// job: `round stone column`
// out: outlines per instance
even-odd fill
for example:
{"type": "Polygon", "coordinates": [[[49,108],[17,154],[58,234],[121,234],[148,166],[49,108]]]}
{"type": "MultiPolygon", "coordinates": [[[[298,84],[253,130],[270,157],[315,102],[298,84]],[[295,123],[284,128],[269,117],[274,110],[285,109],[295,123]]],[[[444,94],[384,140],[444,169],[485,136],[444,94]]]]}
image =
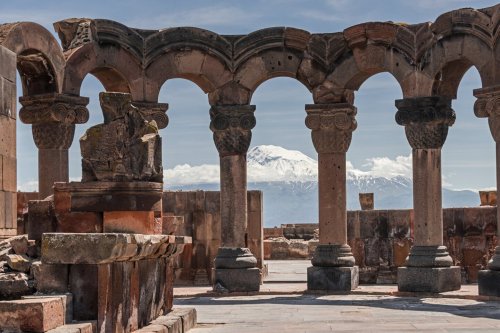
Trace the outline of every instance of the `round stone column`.
{"type": "Polygon", "coordinates": [[[75,125],[88,122],[89,114],[86,107],[89,98],[60,94],[43,94],[37,95],[21,97],[20,102],[22,105],[19,116],[22,122],[28,124],[32,124],[32,132],[35,143],[39,150],[38,155],[39,185],[39,197],[42,199],[52,194],[52,189],[54,182],[69,182],[68,150],[72,143],[74,135],[75,125]]]}
{"type": "MultiPolygon", "coordinates": [[[[477,117],[488,118],[490,131],[496,144],[496,174],[497,192],[500,187],[500,85],[496,86],[479,89],[474,90],[474,95],[477,99],[474,106],[474,111],[477,117]]],[[[479,295],[500,296],[500,246],[497,245],[494,253],[491,259],[488,263],[487,269],[479,271],[478,277],[479,295]]],[[[497,206],[497,240],[500,239],[500,211],[498,203],[497,206]]]]}
{"type": "Polygon", "coordinates": [[[453,262],[443,242],[441,167],[441,149],[447,137],[448,129],[455,122],[455,113],[451,107],[451,99],[439,96],[410,98],[395,101],[398,109],[396,116],[396,122],[405,127],[406,136],[412,148],[414,220],[414,244],[406,261],[406,267],[398,268],[398,289],[402,291],[425,292],[441,292],[460,289],[461,278],[460,273],[460,267],[452,266],[453,262]]]}
{"type": "Polygon", "coordinates": [[[356,108],[348,103],[335,103],[333,104],[316,104],[306,105],[306,126],[312,130],[311,134],[314,146],[318,154],[319,235],[319,242],[312,259],[312,267],[308,267],[308,290],[352,290],[358,286],[359,274],[351,249],[347,242],[346,178],[346,154],[352,138],[352,131],[356,130],[357,124],[355,119],[356,108]]]}
{"type": "Polygon", "coordinates": [[[212,107],[210,111],[211,122],[209,127],[213,132],[214,141],[220,157],[220,185],[221,229],[221,245],[215,259],[215,270],[214,291],[258,291],[260,287],[260,270],[256,267],[257,261],[247,246],[247,169],[246,156],[251,140],[251,130],[257,122],[254,115],[255,105],[218,105],[212,107]]]}

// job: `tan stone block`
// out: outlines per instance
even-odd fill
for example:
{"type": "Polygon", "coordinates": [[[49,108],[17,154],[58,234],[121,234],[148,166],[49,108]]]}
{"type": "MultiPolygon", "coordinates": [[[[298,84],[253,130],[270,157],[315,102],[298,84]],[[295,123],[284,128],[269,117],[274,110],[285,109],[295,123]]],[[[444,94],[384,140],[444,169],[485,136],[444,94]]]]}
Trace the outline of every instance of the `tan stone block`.
{"type": "Polygon", "coordinates": [[[3,133],[0,137],[0,155],[14,157],[16,156],[16,121],[12,118],[0,115],[0,133],[3,133]]]}
{"type": "Polygon", "coordinates": [[[130,233],[151,234],[155,234],[155,219],[154,212],[150,211],[145,212],[143,211],[115,211],[111,212],[103,212],[103,232],[119,232],[130,233]]]}
{"type": "Polygon", "coordinates": [[[5,192],[0,190],[0,205],[1,203],[0,209],[0,229],[5,229],[7,228],[6,223],[6,215],[5,196],[5,192]]]}
{"type": "Polygon", "coordinates": [[[14,330],[19,330],[31,332],[45,332],[60,326],[64,325],[65,314],[64,310],[64,306],[60,298],[41,298],[37,299],[27,299],[11,301],[0,301],[0,327],[7,331],[14,330]]]}
{"type": "Polygon", "coordinates": [[[17,202],[16,204],[17,194],[14,192],[4,192],[5,194],[5,222],[6,228],[18,229],[17,228],[17,202]]]}
{"type": "Polygon", "coordinates": [[[12,82],[16,82],[16,68],[17,70],[16,64],[17,58],[16,54],[4,46],[0,46],[0,77],[4,78],[12,82]]]}
{"type": "Polygon", "coordinates": [[[1,84],[0,89],[1,87],[1,93],[0,114],[11,118],[16,120],[16,107],[17,103],[16,96],[16,87],[15,83],[9,81],[2,78],[0,78],[1,84]]]}

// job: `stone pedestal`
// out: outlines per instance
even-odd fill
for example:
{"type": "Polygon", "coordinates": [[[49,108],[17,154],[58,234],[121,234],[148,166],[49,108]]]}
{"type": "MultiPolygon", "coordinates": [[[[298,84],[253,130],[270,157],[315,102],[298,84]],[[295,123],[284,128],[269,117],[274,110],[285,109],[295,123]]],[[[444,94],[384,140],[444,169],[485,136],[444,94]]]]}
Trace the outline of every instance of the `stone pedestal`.
{"type": "Polygon", "coordinates": [[[253,255],[248,248],[236,248],[220,247],[214,262],[214,276],[213,283],[215,291],[240,292],[246,292],[259,291],[261,280],[261,273],[259,268],[256,268],[257,260],[253,255]]]}
{"type": "Polygon", "coordinates": [[[500,271],[488,270],[482,270],[478,272],[478,287],[479,295],[492,296],[500,297],[500,271]]]}
{"type": "Polygon", "coordinates": [[[453,266],[449,267],[398,267],[398,290],[405,292],[426,292],[439,293],[448,291],[459,290],[461,286],[461,268],[458,266],[453,266]]]}
{"type": "Polygon", "coordinates": [[[349,291],[357,288],[359,283],[359,270],[358,266],[348,267],[324,267],[312,266],[307,268],[307,289],[310,290],[333,291],[349,291]]]}

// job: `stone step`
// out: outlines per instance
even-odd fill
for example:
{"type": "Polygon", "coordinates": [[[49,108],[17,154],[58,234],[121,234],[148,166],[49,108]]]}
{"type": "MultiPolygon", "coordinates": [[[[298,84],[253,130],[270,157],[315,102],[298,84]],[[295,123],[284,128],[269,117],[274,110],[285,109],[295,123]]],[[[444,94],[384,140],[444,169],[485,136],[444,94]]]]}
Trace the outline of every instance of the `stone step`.
{"type": "Polygon", "coordinates": [[[64,310],[65,316],[65,323],[69,323],[73,321],[73,295],[70,293],[65,293],[63,294],[56,294],[44,295],[46,294],[34,295],[22,296],[22,299],[29,299],[33,300],[45,298],[59,298],[62,302],[64,310]]]}
{"type": "Polygon", "coordinates": [[[150,325],[144,327],[138,330],[132,333],[183,333],[188,331],[196,326],[197,320],[197,316],[195,308],[175,308],[165,316],[161,316],[151,322],[150,325]]]}
{"type": "Polygon", "coordinates": [[[0,329],[7,331],[23,331],[39,333],[46,332],[65,324],[65,306],[61,297],[35,297],[18,300],[6,301],[0,301],[0,329]]]}
{"type": "Polygon", "coordinates": [[[96,323],[94,322],[74,322],[76,323],[67,324],[56,328],[46,332],[47,333],[95,333],[96,323]]]}

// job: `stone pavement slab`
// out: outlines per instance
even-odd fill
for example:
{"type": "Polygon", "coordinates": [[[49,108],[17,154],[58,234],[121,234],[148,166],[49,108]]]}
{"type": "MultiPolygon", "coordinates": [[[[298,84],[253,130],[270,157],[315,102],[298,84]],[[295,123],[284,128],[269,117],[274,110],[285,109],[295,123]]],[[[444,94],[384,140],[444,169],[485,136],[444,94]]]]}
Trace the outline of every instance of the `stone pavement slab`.
{"type": "Polygon", "coordinates": [[[500,302],[492,301],[487,302],[457,298],[401,297],[390,295],[309,295],[265,295],[214,297],[195,297],[177,298],[174,302],[174,307],[195,307],[198,314],[198,326],[190,331],[194,333],[217,332],[236,332],[240,333],[253,332],[382,332],[500,332],[500,302]]]}

